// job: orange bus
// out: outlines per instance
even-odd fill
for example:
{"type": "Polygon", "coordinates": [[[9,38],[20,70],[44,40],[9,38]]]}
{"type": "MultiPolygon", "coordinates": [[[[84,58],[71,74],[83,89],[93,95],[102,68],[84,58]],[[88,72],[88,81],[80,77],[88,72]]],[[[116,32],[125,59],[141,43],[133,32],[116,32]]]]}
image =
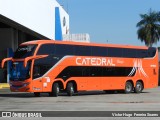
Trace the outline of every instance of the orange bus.
{"type": "Polygon", "coordinates": [[[40,96],[41,92],[49,93],[50,96],[58,96],[59,92],[66,91],[69,96],[72,96],[75,92],[82,91],[102,90],[106,91],[111,90],[124,90],[125,93],[129,93],[133,92],[140,93],[145,88],[152,88],[158,86],[158,52],[156,48],[150,47],[119,45],[98,44],[88,43],[83,43],[62,41],[46,40],[36,40],[38,41],[33,41],[22,43],[15,52],[13,57],[9,58],[3,59],[1,65],[3,69],[5,61],[11,61],[12,64],[10,70],[10,90],[14,92],[33,92],[36,96],[40,96]]]}

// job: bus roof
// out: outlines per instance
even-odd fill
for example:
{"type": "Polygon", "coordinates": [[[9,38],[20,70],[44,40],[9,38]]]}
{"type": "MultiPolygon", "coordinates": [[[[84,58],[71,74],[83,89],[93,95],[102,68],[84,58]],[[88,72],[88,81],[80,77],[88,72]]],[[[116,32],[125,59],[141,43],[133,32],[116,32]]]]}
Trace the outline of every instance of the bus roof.
{"type": "Polygon", "coordinates": [[[125,48],[129,48],[144,49],[148,49],[148,47],[144,46],[139,46],[125,45],[111,44],[107,44],[93,43],[89,43],[77,42],[67,41],[63,41],[49,40],[33,40],[35,41],[31,41],[23,43],[20,45],[33,44],[45,44],[50,43],[59,44],[63,44],[78,45],[91,46],[95,46],[108,47],[112,47],[125,48]]]}

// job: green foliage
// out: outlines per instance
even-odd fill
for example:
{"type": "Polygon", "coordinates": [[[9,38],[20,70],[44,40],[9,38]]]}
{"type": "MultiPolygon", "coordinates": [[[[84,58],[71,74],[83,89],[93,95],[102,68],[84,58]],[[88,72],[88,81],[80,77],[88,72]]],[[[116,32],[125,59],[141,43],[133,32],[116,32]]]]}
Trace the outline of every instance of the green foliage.
{"type": "Polygon", "coordinates": [[[137,23],[138,31],[137,29],[138,39],[139,39],[143,42],[145,42],[145,45],[148,46],[152,46],[152,45],[157,43],[159,41],[160,37],[160,12],[158,12],[152,11],[151,8],[148,14],[140,14],[141,19],[140,22],[137,23]]]}

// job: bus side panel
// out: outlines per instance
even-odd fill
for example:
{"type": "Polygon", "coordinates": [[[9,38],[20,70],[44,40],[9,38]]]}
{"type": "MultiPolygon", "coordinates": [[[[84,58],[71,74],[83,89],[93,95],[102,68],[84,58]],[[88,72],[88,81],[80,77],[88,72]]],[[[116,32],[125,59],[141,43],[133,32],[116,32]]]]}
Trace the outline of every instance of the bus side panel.
{"type": "Polygon", "coordinates": [[[102,82],[104,84],[100,85],[102,86],[101,89],[104,90],[109,90],[120,89],[124,89],[125,85],[126,78],[122,77],[103,77],[102,82]]]}
{"type": "Polygon", "coordinates": [[[77,86],[77,90],[80,91],[88,90],[87,89],[88,83],[87,82],[87,78],[77,77],[73,78],[70,79],[77,81],[76,82],[77,86]]]}
{"type": "Polygon", "coordinates": [[[71,77],[73,78],[69,78],[71,79],[68,81],[73,80],[76,82],[77,86],[77,90],[80,91],[87,91],[96,90],[100,90],[101,88],[101,77],[71,77]]]}
{"type": "Polygon", "coordinates": [[[155,56],[152,58],[147,58],[149,59],[144,58],[143,61],[142,67],[144,70],[144,72],[141,70],[141,73],[143,73],[142,75],[146,78],[143,79],[145,79],[145,83],[144,88],[153,88],[158,86],[158,75],[159,71],[158,56],[158,51],[155,56]]]}
{"type": "Polygon", "coordinates": [[[143,87],[148,88],[153,88],[158,86],[158,71],[157,73],[156,68],[150,68],[152,67],[144,69],[147,71],[147,77],[143,79],[145,79],[145,86],[143,87]]]}
{"type": "Polygon", "coordinates": [[[86,77],[87,85],[87,90],[100,90],[101,88],[101,84],[102,78],[100,77],[86,77]]]}
{"type": "Polygon", "coordinates": [[[80,78],[74,77],[76,78],[70,78],[73,79],[76,81],[77,85],[78,92],[79,91],[83,91],[98,90],[110,90],[119,89],[123,89],[125,88],[125,84],[126,78],[121,78],[123,77],[118,78],[116,77],[84,77],[80,78]]]}

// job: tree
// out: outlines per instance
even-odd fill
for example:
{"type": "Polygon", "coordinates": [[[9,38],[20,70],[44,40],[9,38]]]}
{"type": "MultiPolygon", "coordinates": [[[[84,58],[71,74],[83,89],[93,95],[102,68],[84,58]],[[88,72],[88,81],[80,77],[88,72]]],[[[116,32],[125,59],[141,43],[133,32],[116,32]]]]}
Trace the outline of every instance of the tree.
{"type": "Polygon", "coordinates": [[[157,12],[153,11],[150,9],[148,14],[140,14],[141,19],[140,22],[137,23],[138,31],[137,30],[138,38],[139,39],[143,42],[145,42],[146,47],[147,46],[151,46],[150,47],[154,44],[155,44],[159,41],[160,37],[160,12],[157,12]]]}

